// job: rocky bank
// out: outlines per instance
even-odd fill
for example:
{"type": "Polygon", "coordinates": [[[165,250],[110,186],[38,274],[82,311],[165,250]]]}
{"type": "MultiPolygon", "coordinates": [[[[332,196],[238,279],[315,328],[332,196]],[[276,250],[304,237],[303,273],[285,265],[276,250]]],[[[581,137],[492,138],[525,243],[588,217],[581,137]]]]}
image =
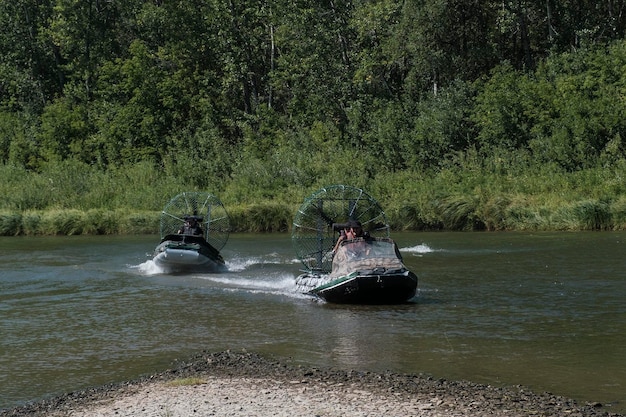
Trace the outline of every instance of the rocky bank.
{"type": "Polygon", "coordinates": [[[251,353],[203,352],[188,360],[176,362],[171,369],[133,381],[108,385],[70,393],[12,409],[0,411],[0,417],[44,416],[55,417],[79,417],[131,416],[142,417],[207,416],[318,416],[322,417],[343,416],[420,416],[429,417],[452,416],[544,416],[559,417],[624,416],[612,412],[599,403],[578,404],[573,400],[546,393],[534,393],[520,386],[503,388],[462,381],[449,381],[425,376],[326,369],[293,365],[251,353]]]}

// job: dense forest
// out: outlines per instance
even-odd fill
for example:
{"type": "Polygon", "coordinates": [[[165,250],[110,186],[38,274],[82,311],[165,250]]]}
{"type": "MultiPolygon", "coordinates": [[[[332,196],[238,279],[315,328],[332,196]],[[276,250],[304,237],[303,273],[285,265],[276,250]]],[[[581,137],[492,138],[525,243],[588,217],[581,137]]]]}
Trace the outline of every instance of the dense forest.
{"type": "Polygon", "coordinates": [[[341,183],[362,187],[382,203],[395,230],[575,230],[626,229],[626,0],[247,0],[0,0],[0,235],[154,232],[162,205],[181,191],[204,190],[218,195],[232,215],[235,230],[261,231],[288,230],[295,210],[306,196],[325,185],[341,183]]]}

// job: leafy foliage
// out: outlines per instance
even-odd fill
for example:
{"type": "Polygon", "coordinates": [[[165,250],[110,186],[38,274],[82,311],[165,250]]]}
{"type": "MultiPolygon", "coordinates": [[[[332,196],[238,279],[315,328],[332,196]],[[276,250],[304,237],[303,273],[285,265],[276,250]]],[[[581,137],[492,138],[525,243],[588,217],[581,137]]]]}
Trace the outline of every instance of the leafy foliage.
{"type": "MultiPolygon", "coordinates": [[[[388,196],[399,227],[481,229],[569,226],[548,214],[566,206],[561,212],[590,228],[623,226],[620,196],[626,187],[620,173],[625,163],[626,97],[626,3],[610,1],[491,1],[427,0],[412,3],[393,0],[366,1],[256,0],[246,2],[148,0],[17,0],[0,2],[0,189],[6,197],[0,208],[21,213],[40,210],[77,209],[72,222],[55,223],[37,214],[22,217],[22,228],[51,223],[67,234],[101,230],[84,214],[94,209],[159,210],[165,197],[186,190],[203,189],[220,194],[225,202],[255,208],[241,212],[260,217],[270,201],[272,213],[301,200],[311,190],[327,184],[348,183],[388,196]],[[521,197],[547,193],[542,202],[521,197]],[[559,203],[546,197],[559,189],[559,203]]],[[[106,217],[92,212],[89,216],[110,224],[106,217]]],[[[285,225],[269,223],[264,227],[282,230],[285,225]]]]}

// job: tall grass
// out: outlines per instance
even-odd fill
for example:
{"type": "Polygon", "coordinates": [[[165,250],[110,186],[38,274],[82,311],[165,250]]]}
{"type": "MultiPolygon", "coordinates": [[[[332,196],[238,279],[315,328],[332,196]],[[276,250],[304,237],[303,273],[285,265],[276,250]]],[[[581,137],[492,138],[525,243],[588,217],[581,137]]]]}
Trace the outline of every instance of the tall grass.
{"type": "Polygon", "coordinates": [[[444,228],[450,230],[480,230],[484,229],[484,224],[477,214],[479,208],[477,199],[472,196],[461,195],[463,196],[450,196],[440,201],[437,208],[441,217],[444,228]]]}
{"type": "Polygon", "coordinates": [[[54,164],[48,164],[39,172],[34,172],[8,165],[0,165],[0,195],[4,196],[0,202],[0,208],[20,211],[56,209],[75,209],[86,210],[95,209],[116,210],[122,208],[134,210],[160,210],[168,199],[183,191],[190,191],[194,186],[180,183],[149,163],[144,162],[120,168],[113,168],[105,172],[89,165],[75,161],[65,161],[54,164]]]}
{"type": "Polygon", "coordinates": [[[524,167],[514,166],[507,170],[484,169],[484,165],[472,166],[473,162],[464,161],[468,166],[443,169],[431,175],[420,173],[381,174],[372,182],[373,195],[379,198],[394,229],[399,230],[427,230],[432,229],[461,230],[626,230],[626,178],[616,172],[626,167],[622,162],[612,169],[597,168],[571,173],[565,173],[550,166],[524,167]]]}
{"type": "Polygon", "coordinates": [[[0,235],[5,236],[12,236],[19,235],[21,232],[22,216],[18,213],[4,212],[0,212],[0,235]]]}
{"type": "Polygon", "coordinates": [[[79,235],[83,233],[84,227],[84,213],[75,209],[57,209],[44,212],[41,219],[40,226],[41,234],[49,235],[53,235],[57,234],[62,235],[79,235]]]}
{"type": "Polygon", "coordinates": [[[522,198],[512,200],[507,208],[504,216],[505,220],[505,226],[504,230],[530,231],[535,230],[549,230],[549,220],[546,216],[547,213],[540,207],[535,206],[526,199],[522,198]]]}
{"type": "Polygon", "coordinates": [[[584,230],[598,231],[605,230],[612,230],[617,228],[613,220],[613,211],[612,204],[608,202],[599,200],[583,200],[561,206],[552,212],[550,217],[551,221],[551,229],[556,230],[569,230],[573,231],[584,230]]]}
{"type": "Polygon", "coordinates": [[[611,214],[613,222],[613,228],[619,230],[626,230],[626,196],[621,196],[613,202],[610,206],[611,214]]]}
{"type": "Polygon", "coordinates": [[[423,216],[422,211],[418,205],[403,204],[390,210],[386,210],[386,214],[391,227],[394,230],[406,231],[407,230],[427,230],[432,229],[436,230],[441,229],[445,226],[440,222],[434,223],[429,223],[423,216]]]}
{"type": "Polygon", "coordinates": [[[264,204],[257,204],[246,206],[235,206],[228,210],[231,221],[231,230],[237,232],[285,232],[290,230],[296,207],[278,203],[266,203],[264,204]]]}
{"type": "Polygon", "coordinates": [[[22,214],[15,212],[0,211],[0,235],[8,236],[15,235],[70,235],[93,234],[99,235],[104,234],[157,234],[160,212],[129,212],[121,210],[113,211],[94,209],[84,211],[73,209],[51,209],[43,211],[29,211],[22,214]]]}
{"type": "Polygon", "coordinates": [[[119,221],[123,217],[119,211],[114,211],[99,209],[90,209],[85,212],[84,219],[84,232],[88,234],[96,234],[100,235],[117,234],[123,231],[119,221]]]}
{"type": "MultiPolygon", "coordinates": [[[[40,228],[42,216],[42,213],[34,211],[25,211],[22,217],[22,233],[26,235],[35,235],[42,234],[40,228]]],[[[55,230],[55,234],[57,234],[55,230]]]]}
{"type": "MultiPolygon", "coordinates": [[[[459,160],[459,166],[450,166],[431,172],[404,170],[393,173],[380,172],[370,177],[355,176],[355,183],[346,178],[343,183],[363,188],[381,203],[394,230],[626,230],[626,179],[619,172],[626,169],[626,162],[620,161],[611,168],[597,168],[568,173],[547,165],[534,167],[509,165],[494,168],[474,157],[459,160]]],[[[67,161],[54,165],[47,165],[38,173],[8,165],[0,165],[0,235],[28,235],[117,234],[158,233],[158,220],[163,206],[177,193],[197,190],[194,184],[187,184],[147,162],[103,171],[77,161],[67,161]]],[[[236,181],[226,182],[204,190],[219,196],[231,217],[232,230],[244,232],[284,232],[290,229],[295,212],[304,199],[324,185],[312,179],[306,187],[280,179],[267,190],[258,189],[260,183],[240,177],[236,181]]]]}
{"type": "Polygon", "coordinates": [[[579,201],[574,207],[574,214],[576,215],[579,224],[583,230],[609,230],[613,228],[612,216],[609,203],[595,200],[579,201]]]}
{"type": "Polygon", "coordinates": [[[151,234],[158,233],[159,227],[160,212],[149,212],[132,212],[123,217],[120,221],[120,226],[124,234],[151,234]]]}

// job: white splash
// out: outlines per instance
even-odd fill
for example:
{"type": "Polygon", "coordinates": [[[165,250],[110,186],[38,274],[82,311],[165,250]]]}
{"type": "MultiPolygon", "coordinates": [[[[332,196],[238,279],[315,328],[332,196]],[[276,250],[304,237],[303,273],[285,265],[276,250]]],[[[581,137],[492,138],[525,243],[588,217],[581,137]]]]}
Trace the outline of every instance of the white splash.
{"type": "MultiPolygon", "coordinates": [[[[253,293],[284,295],[291,297],[306,298],[297,288],[295,284],[295,269],[293,274],[283,272],[284,265],[298,264],[300,260],[292,258],[286,258],[276,253],[269,253],[259,256],[229,256],[226,260],[226,266],[225,271],[201,273],[189,273],[188,276],[208,281],[221,288],[225,291],[242,291],[253,293]]],[[[150,259],[138,265],[128,265],[142,275],[149,276],[161,274],[168,274],[167,270],[157,265],[150,259]]]]}
{"type": "Polygon", "coordinates": [[[267,290],[280,290],[284,291],[292,288],[294,284],[294,277],[290,275],[283,275],[275,277],[256,277],[226,276],[214,276],[206,275],[203,278],[211,281],[229,286],[233,286],[238,288],[267,290]]]}
{"type": "Polygon", "coordinates": [[[226,264],[228,271],[233,272],[240,272],[245,270],[251,266],[258,264],[263,262],[261,258],[232,258],[234,259],[226,260],[226,264]]]}
{"type": "Polygon", "coordinates": [[[426,244],[422,243],[423,244],[416,245],[416,246],[400,248],[401,253],[402,252],[406,252],[418,254],[422,254],[434,252],[435,250],[431,248],[426,244]]]}
{"type": "Polygon", "coordinates": [[[154,263],[154,261],[150,259],[138,265],[132,266],[132,268],[134,268],[138,270],[141,274],[146,275],[152,275],[161,274],[165,272],[164,270],[154,263]]]}
{"type": "Polygon", "coordinates": [[[217,276],[205,275],[202,278],[221,285],[225,291],[229,291],[236,292],[243,291],[254,294],[263,294],[284,295],[297,298],[305,298],[304,294],[298,291],[295,285],[295,279],[293,275],[282,273],[278,275],[259,276],[253,277],[231,276],[217,276]]]}
{"type": "Polygon", "coordinates": [[[276,253],[272,253],[264,256],[254,257],[240,257],[236,256],[225,260],[228,271],[233,272],[239,272],[244,271],[254,266],[262,265],[281,264],[294,264],[300,261],[296,259],[292,259],[286,260],[282,258],[276,253]]]}

